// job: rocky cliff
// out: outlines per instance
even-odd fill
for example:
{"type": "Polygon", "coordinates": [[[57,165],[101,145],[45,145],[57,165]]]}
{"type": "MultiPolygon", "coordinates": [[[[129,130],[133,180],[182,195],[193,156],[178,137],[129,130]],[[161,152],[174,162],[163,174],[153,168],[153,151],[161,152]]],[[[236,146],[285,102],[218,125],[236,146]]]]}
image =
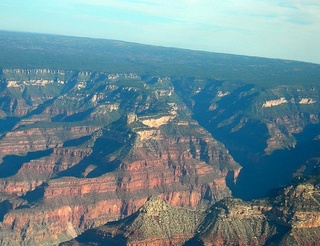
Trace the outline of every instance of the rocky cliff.
{"type": "Polygon", "coordinates": [[[274,196],[261,200],[255,200],[251,202],[245,202],[239,199],[231,198],[225,198],[206,210],[189,210],[171,206],[158,198],[152,197],[133,215],[117,222],[111,222],[97,228],[86,231],[74,240],[60,244],[63,245],[86,245],[90,244],[99,245],[187,245],[303,245],[319,245],[320,235],[319,180],[311,178],[282,189],[274,196]]]}
{"type": "MultiPolygon", "coordinates": [[[[2,91],[2,112],[5,123],[0,141],[1,164],[0,183],[2,214],[3,245],[11,240],[32,244],[36,241],[54,243],[77,236],[83,230],[131,215],[137,211],[151,194],[160,196],[171,205],[192,208],[204,208],[230,195],[229,185],[237,196],[237,187],[245,182],[261,194],[260,173],[251,173],[250,178],[255,177],[259,181],[249,182],[243,178],[241,167],[233,158],[222,142],[226,144],[235,158],[245,164],[244,160],[265,165],[283,157],[273,156],[276,148],[283,148],[283,144],[275,145],[272,152],[269,144],[275,139],[279,143],[283,141],[293,148],[287,161],[300,162],[285,170],[287,176],[281,176],[278,168],[279,178],[273,180],[285,183],[295,175],[305,172],[317,163],[318,135],[317,127],[318,119],[316,108],[318,96],[315,92],[312,100],[289,100],[282,104],[264,102],[257,93],[257,89],[239,84],[204,80],[191,82],[180,78],[141,77],[137,75],[57,71],[12,69],[3,71],[2,75],[7,86],[2,91]],[[280,111],[266,121],[267,116],[257,119],[261,111],[296,103],[313,113],[286,114],[280,111]],[[18,96],[30,108],[22,115],[6,105],[6,99],[18,96]],[[259,108],[255,120],[250,113],[255,107],[259,108]],[[47,98],[40,96],[51,90],[55,94],[47,98]],[[42,98],[37,104],[33,102],[37,97],[42,98]],[[263,158],[270,158],[269,162],[264,163],[263,158]],[[300,147],[300,143],[311,144],[300,147]],[[187,99],[183,93],[192,96],[187,99]],[[301,147],[305,155],[301,156],[301,147]],[[216,136],[221,142],[211,136],[216,136]]],[[[262,169],[262,175],[269,174],[268,169],[262,169]]],[[[273,188],[272,183],[263,187],[273,188]]],[[[15,109],[21,107],[17,103],[15,109]]]]}
{"type": "Polygon", "coordinates": [[[1,225],[3,233],[0,240],[2,244],[23,242],[30,245],[36,243],[54,243],[74,237],[84,230],[104,223],[131,215],[138,210],[150,195],[159,195],[171,205],[192,208],[203,208],[232,194],[226,184],[227,175],[236,180],[241,166],[235,162],[223,145],[215,139],[191,117],[191,113],[175,93],[169,78],[158,79],[156,83],[141,80],[139,76],[127,75],[110,76],[81,72],[73,74],[72,80],[63,83],[56,77],[68,72],[58,71],[47,72],[39,69],[30,71],[18,70],[3,70],[3,74],[7,77],[7,86],[3,92],[7,96],[27,89],[31,91],[20,94],[22,101],[32,101],[34,95],[57,85],[61,94],[36,105],[22,116],[9,108],[3,107],[3,112],[12,120],[4,131],[0,141],[0,151],[2,158],[0,180],[0,190],[3,194],[2,203],[6,205],[2,213],[1,225]],[[19,198],[20,202],[14,201],[13,197],[19,198]],[[54,74],[53,80],[46,82],[54,74]]]}
{"type": "Polygon", "coordinates": [[[124,219],[117,222],[111,222],[96,229],[92,229],[79,236],[77,239],[70,242],[63,243],[60,245],[73,245],[77,244],[77,241],[84,245],[97,242],[101,245],[152,245],[181,245],[193,235],[201,222],[204,218],[204,214],[196,210],[193,210],[171,206],[168,203],[157,197],[151,197],[136,213],[124,219]]]}
{"type": "Polygon", "coordinates": [[[318,104],[320,99],[316,83],[304,85],[292,82],[267,83],[263,84],[257,83],[247,83],[213,80],[200,80],[196,78],[177,78],[173,82],[177,93],[194,113],[194,118],[216,138],[225,145],[237,162],[243,166],[236,186],[230,185],[234,195],[248,200],[265,196],[269,189],[286,185],[293,177],[298,170],[309,170],[313,168],[312,159],[319,157],[317,136],[320,134],[318,104]],[[265,181],[264,176],[274,177],[265,181]],[[309,162],[310,166],[304,164],[309,162]]]}
{"type": "MultiPolygon", "coordinates": [[[[230,233],[220,224],[225,213],[237,214],[234,206],[256,216],[258,220],[233,220],[230,216],[229,227],[241,226],[242,221],[252,221],[256,229],[251,230],[248,224],[242,226],[247,230],[241,243],[259,243],[270,237],[277,237],[281,226],[287,228],[296,223],[298,227],[286,236],[290,241],[305,233],[311,241],[312,234],[307,227],[317,223],[317,218],[311,207],[306,224],[302,222],[305,210],[290,218],[291,209],[275,209],[283,207],[279,201],[261,203],[261,209],[253,204],[236,200],[222,200],[231,195],[249,200],[263,196],[269,189],[287,185],[293,177],[308,173],[319,164],[320,135],[319,118],[319,84],[320,72],[319,65],[307,63],[153,47],[108,40],[93,40],[50,35],[10,33],[1,31],[0,40],[0,244],[49,245],[72,239],[85,230],[132,215],[153,195],[158,196],[169,204],[187,209],[206,209],[210,207],[218,212],[209,220],[223,230],[224,234],[219,234],[219,230],[202,227],[207,234],[196,233],[194,240],[206,242],[206,238],[217,237],[220,241],[230,233]],[[270,216],[279,213],[281,219],[270,221],[270,216]],[[248,240],[251,235],[256,235],[256,239],[248,240]]],[[[173,237],[180,242],[187,240],[186,236],[174,234],[166,243],[173,237]]],[[[170,233],[165,228],[153,233],[170,233]]],[[[313,193],[310,201],[317,196],[313,193]]]]}

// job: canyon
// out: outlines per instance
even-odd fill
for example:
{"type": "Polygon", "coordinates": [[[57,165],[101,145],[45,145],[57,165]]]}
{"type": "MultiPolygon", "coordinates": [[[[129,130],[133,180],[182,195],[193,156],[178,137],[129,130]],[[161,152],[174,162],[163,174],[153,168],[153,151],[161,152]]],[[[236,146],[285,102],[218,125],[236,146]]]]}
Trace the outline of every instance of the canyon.
{"type": "MultiPolygon", "coordinates": [[[[187,207],[204,207],[232,194],[226,184],[226,175],[233,175],[235,180],[241,167],[230,155],[223,144],[214,139],[207,131],[191,118],[191,114],[173,93],[163,93],[166,89],[168,81],[151,86],[134,77],[124,75],[125,80],[119,81],[113,77],[111,81],[106,79],[93,82],[87,81],[85,87],[81,80],[73,83],[68,92],[62,95],[54,95],[47,105],[36,103],[27,103],[23,96],[15,107],[7,108],[6,114],[21,118],[11,129],[2,135],[0,153],[2,157],[0,190],[2,203],[6,204],[1,221],[2,233],[1,244],[18,243],[22,241],[27,244],[53,244],[74,237],[83,230],[131,215],[141,207],[150,195],[160,195],[172,205],[187,207]],[[120,105],[119,107],[100,111],[100,107],[110,103],[120,105]],[[76,105],[65,104],[68,100],[73,101],[76,105]],[[96,91],[97,87],[101,88],[98,97],[96,91]],[[83,98],[82,107],[77,103],[83,98]],[[159,103],[164,105],[156,111],[159,103]],[[156,93],[161,89],[162,93],[156,93]]],[[[24,93],[26,87],[39,95],[27,98],[32,102],[44,97],[39,87],[58,85],[62,83],[49,84],[27,83],[16,80],[14,87],[7,85],[5,93],[24,93]]],[[[38,69],[28,72],[29,76],[50,76],[55,76],[61,72],[46,73],[38,69]]],[[[25,74],[24,70],[4,70],[3,75],[25,74]]],[[[64,82],[66,86],[72,82],[64,82]]],[[[81,73],[72,76],[82,76],[81,73]]]]}
{"type": "Polygon", "coordinates": [[[0,48],[5,45],[11,56],[4,52],[0,59],[0,245],[56,245],[77,238],[91,240],[88,235],[100,235],[102,241],[115,238],[124,244],[147,245],[191,245],[195,242],[210,245],[214,240],[221,246],[223,242],[256,245],[291,240],[301,245],[300,238],[311,234],[318,239],[319,215],[318,183],[314,180],[291,184],[292,180],[303,180],[316,170],[320,163],[319,81],[320,65],[288,61],[246,57],[146,46],[113,41],[93,40],[41,35],[43,41],[36,44],[32,41],[39,35],[2,32],[0,48]],[[29,63],[21,64],[15,57],[16,52],[29,63]],[[55,45],[60,42],[69,44],[68,48],[55,45]],[[91,52],[82,53],[89,44],[91,52]],[[143,231],[136,230],[135,224],[140,225],[143,231]],[[45,53],[37,53],[35,46],[45,53]],[[53,59],[42,59],[43,54],[53,59]],[[228,231],[239,226],[239,231],[228,231]],[[276,195],[272,192],[282,187],[276,195]],[[120,226],[126,224],[127,231],[120,226]]]}

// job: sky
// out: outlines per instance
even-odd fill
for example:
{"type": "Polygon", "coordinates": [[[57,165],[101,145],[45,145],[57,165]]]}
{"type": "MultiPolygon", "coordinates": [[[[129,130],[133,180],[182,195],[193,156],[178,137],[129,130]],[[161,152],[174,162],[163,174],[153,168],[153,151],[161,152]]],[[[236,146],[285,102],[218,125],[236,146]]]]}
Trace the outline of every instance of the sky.
{"type": "Polygon", "coordinates": [[[311,62],[320,64],[320,0],[160,0],[44,0],[0,0],[0,30],[5,30],[68,35],[75,36],[112,39],[155,45],[234,54],[295,60],[311,62]]]}

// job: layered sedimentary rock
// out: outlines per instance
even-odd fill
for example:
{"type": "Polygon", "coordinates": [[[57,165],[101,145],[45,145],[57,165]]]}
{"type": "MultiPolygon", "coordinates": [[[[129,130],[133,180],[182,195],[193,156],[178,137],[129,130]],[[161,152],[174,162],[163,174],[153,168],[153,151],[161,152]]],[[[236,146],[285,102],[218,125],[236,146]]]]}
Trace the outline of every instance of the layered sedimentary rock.
{"type": "MultiPolygon", "coordinates": [[[[219,82],[219,86],[206,80],[195,82],[201,85],[187,92],[192,96],[186,99],[182,94],[192,83],[182,88],[184,81],[179,79],[173,83],[170,78],[147,78],[143,81],[139,75],[108,75],[103,73],[67,72],[63,79],[61,72],[47,73],[43,71],[29,71],[28,78],[14,70],[4,71],[4,76],[10,76],[2,93],[11,99],[16,92],[29,109],[22,114],[18,113],[19,104],[15,104],[15,111],[3,98],[2,109],[4,117],[8,117],[8,123],[2,131],[0,142],[0,151],[2,159],[0,185],[2,211],[0,215],[3,233],[2,244],[12,241],[33,244],[33,237],[40,242],[55,243],[69,239],[86,229],[133,214],[140,208],[150,195],[157,195],[173,206],[204,209],[211,204],[231,195],[227,182],[234,186],[241,172],[241,167],[230,155],[227,149],[196,121],[192,117],[192,113],[197,117],[202,117],[200,123],[232,147],[233,152],[237,150],[247,152],[247,159],[256,163],[262,158],[259,154],[269,152],[284,145],[295,147],[294,141],[289,145],[288,139],[301,131],[309,124],[316,124],[319,120],[317,114],[280,115],[270,119],[265,124],[251,118],[241,102],[254,103],[256,89],[241,87],[237,84],[224,84],[219,82]],[[212,126],[217,127],[214,131],[204,120],[208,120],[212,126]],[[57,78],[52,80],[52,73],[57,78]],[[232,139],[233,133],[238,138],[232,139]],[[202,85],[210,85],[207,89],[202,85]],[[241,140],[242,146],[237,143],[241,140]]],[[[256,222],[256,228],[269,228],[260,238],[255,230],[246,236],[257,235],[257,244],[275,231],[272,225],[262,226],[256,222]]],[[[316,107],[318,99],[313,95],[313,100],[302,100],[302,107],[316,107]]],[[[280,107],[286,104],[266,108],[261,106],[263,101],[259,102],[259,110],[267,110],[280,107]]],[[[235,226],[241,223],[236,221],[229,226],[235,226]]]]}
{"type": "MultiPolygon", "coordinates": [[[[19,119],[17,114],[8,110],[3,112],[15,115],[0,139],[0,152],[3,160],[0,166],[0,190],[5,208],[1,214],[1,226],[3,233],[0,239],[1,244],[17,243],[21,242],[31,245],[36,242],[53,244],[75,237],[83,230],[131,215],[141,207],[150,195],[158,195],[172,205],[191,208],[203,208],[231,194],[226,184],[226,175],[236,179],[241,167],[236,163],[222,144],[217,141],[195,121],[191,119],[191,114],[175,94],[169,79],[158,80],[156,84],[148,85],[136,76],[105,77],[101,74],[89,74],[75,73],[72,80],[61,83],[56,79],[48,83],[43,83],[53,74],[30,70],[29,80],[23,80],[23,74],[11,70],[4,72],[12,77],[19,77],[16,83],[7,83],[6,93],[28,88],[36,95],[39,85],[44,91],[58,84],[61,94],[42,103],[19,119]],[[20,201],[12,199],[16,196],[20,201]],[[171,88],[167,94],[167,87],[171,88]]],[[[27,99],[26,92],[21,98],[27,99]]]]}
{"type": "MultiPolygon", "coordinates": [[[[221,170],[226,169],[225,164],[230,163],[237,169],[237,164],[224,152],[213,145],[214,141],[210,138],[206,139],[188,138],[173,139],[166,135],[160,134],[156,140],[141,140],[139,136],[128,132],[132,139],[124,139],[131,148],[127,149],[128,145],[121,146],[118,152],[127,154],[121,159],[113,154],[107,158],[113,159],[109,164],[120,162],[112,169],[108,169],[107,164],[96,162],[96,166],[92,167],[90,162],[84,162],[83,169],[79,170],[79,175],[83,176],[85,172],[87,177],[66,177],[50,180],[44,188],[42,197],[44,201],[35,209],[23,209],[7,213],[3,220],[3,225],[17,231],[24,231],[23,237],[29,244],[34,236],[32,228],[38,224],[45,224],[42,233],[44,240],[59,240],[62,236],[70,237],[69,227],[78,232],[84,229],[132,214],[144,203],[150,194],[157,194],[174,206],[195,207],[202,207],[219,200],[226,196],[231,196],[225,181],[225,174],[218,168],[221,162],[221,170]],[[51,238],[49,230],[54,230],[54,235],[63,235],[60,237],[51,238]],[[190,153],[190,141],[193,145],[194,152],[190,153]],[[206,144],[206,148],[199,146],[200,142],[206,144]],[[208,156],[202,157],[204,150],[208,156]],[[51,215],[57,214],[56,218],[52,219],[51,215]],[[102,171],[108,173],[100,175],[102,171]],[[38,217],[41,221],[34,219],[38,217]]],[[[115,130],[111,132],[105,130],[101,137],[108,140],[118,134],[115,130]]],[[[93,151],[94,158],[106,158],[93,151]]],[[[130,131],[135,131],[129,124],[130,131]]],[[[117,126],[122,123],[118,121],[117,126]]],[[[37,233],[41,232],[40,228],[37,233]]]]}
{"type": "Polygon", "coordinates": [[[175,90],[193,112],[196,120],[210,132],[213,136],[224,144],[236,161],[244,167],[239,174],[236,185],[229,183],[234,196],[248,200],[265,196],[270,189],[287,185],[297,172],[303,172],[307,173],[313,168],[312,159],[319,157],[319,142],[316,137],[320,134],[319,113],[319,93],[315,84],[287,83],[282,82],[276,83],[253,84],[214,80],[204,82],[196,78],[183,78],[174,80],[175,90]]]}
{"type": "Polygon", "coordinates": [[[99,128],[95,127],[85,127],[78,126],[74,127],[70,127],[48,128],[34,128],[27,130],[16,130],[8,133],[1,139],[0,146],[0,156],[9,155],[14,155],[37,151],[41,150],[52,149],[58,147],[62,147],[64,141],[90,135],[99,128]]]}
{"type": "MultiPolygon", "coordinates": [[[[84,244],[96,241],[100,244],[111,245],[181,245],[191,237],[192,237],[204,217],[204,213],[194,210],[193,210],[171,206],[169,204],[157,197],[151,197],[136,213],[118,222],[112,222],[98,228],[90,230],[79,237],[79,241],[84,244]]],[[[73,245],[78,242],[75,240],[73,241],[61,244],[62,245],[73,245]]]]}
{"type": "Polygon", "coordinates": [[[97,228],[86,231],[74,240],[60,244],[63,245],[85,245],[89,244],[102,245],[186,245],[206,245],[210,246],[229,245],[318,245],[320,237],[320,223],[319,219],[320,211],[319,181],[309,180],[307,182],[303,181],[280,190],[276,196],[261,200],[255,200],[251,202],[245,202],[239,199],[231,198],[225,198],[206,210],[191,210],[170,206],[159,198],[151,197],[137,212],[123,220],[106,224],[97,228]]]}
{"type": "Polygon", "coordinates": [[[226,199],[213,206],[209,212],[206,222],[202,224],[201,233],[196,236],[196,238],[203,241],[204,245],[229,245],[233,244],[244,245],[318,245],[320,237],[320,223],[319,219],[320,211],[319,180],[315,181],[312,177],[311,180],[300,182],[282,189],[275,197],[263,200],[258,200],[251,202],[244,202],[240,200],[230,199],[226,199]]]}

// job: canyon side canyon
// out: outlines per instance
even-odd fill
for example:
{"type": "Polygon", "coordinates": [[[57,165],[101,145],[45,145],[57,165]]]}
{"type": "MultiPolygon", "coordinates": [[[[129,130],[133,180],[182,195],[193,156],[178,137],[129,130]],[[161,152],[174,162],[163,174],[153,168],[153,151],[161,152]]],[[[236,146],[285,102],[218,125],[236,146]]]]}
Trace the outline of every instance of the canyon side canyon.
{"type": "Polygon", "coordinates": [[[320,160],[320,65],[290,61],[248,57],[157,47],[114,41],[32,34],[0,32],[0,147],[0,245],[66,245],[118,243],[122,245],[241,245],[282,244],[303,245],[306,240],[312,244],[320,240],[319,164],[320,160]]]}

